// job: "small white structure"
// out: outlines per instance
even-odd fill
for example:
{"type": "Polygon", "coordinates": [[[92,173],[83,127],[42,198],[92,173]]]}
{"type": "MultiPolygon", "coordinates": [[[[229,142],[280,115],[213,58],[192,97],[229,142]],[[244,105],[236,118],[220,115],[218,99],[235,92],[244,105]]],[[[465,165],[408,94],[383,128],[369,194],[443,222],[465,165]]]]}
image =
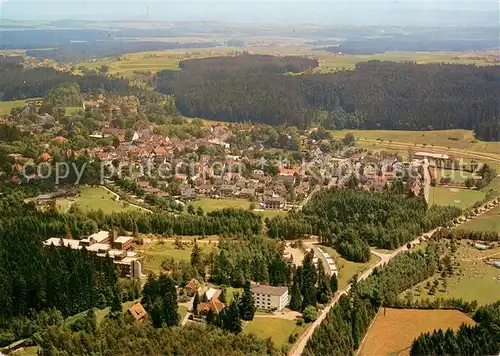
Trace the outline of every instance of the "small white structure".
{"type": "Polygon", "coordinates": [[[275,310],[280,311],[284,309],[288,303],[289,299],[287,287],[277,287],[266,285],[254,285],[251,289],[254,295],[255,301],[255,305],[257,309],[268,310],[275,310]]]}
{"type": "Polygon", "coordinates": [[[205,294],[207,297],[208,301],[213,300],[211,299],[219,293],[219,290],[213,288],[209,288],[205,293],[205,294]]]}

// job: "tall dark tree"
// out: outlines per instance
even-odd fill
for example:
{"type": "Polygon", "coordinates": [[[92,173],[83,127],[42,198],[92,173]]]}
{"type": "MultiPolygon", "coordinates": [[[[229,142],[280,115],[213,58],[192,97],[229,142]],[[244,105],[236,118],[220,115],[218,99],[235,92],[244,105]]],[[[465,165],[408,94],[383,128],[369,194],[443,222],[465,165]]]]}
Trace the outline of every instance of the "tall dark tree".
{"type": "Polygon", "coordinates": [[[330,279],[330,288],[332,292],[332,293],[336,293],[338,289],[338,279],[336,274],[334,273],[333,273],[330,279]]]}
{"type": "Polygon", "coordinates": [[[193,311],[196,315],[198,307],[198,306],[200,302],[200,299],[198,291],[197,293],[196,291],[194,296],[193,303],[193,311]]]}
{"type": "Polygon", "coordinates": [[[317,279],[317,273],[316,268],[313,261],[314,257],[314,252],[311,250],[305,257],[303,261],[302,267],[301,280],[301,291],[303,298],[302,305],[302,309],[304,309],[308,306],[316,306],[317,299],[316,298],[316,289],[315,287],[317,279]]]}
{"type": "Polygon", "coordinates": [[[295,311],[300,311],[302,308],[302,296],[300,291],[300,287],[298,283],[294,281],[293,285],[292,286],[291,296],[290,305],[290,309],[294,310],[295,311]]]}
{"type": "Polygon", "coordinates": [[[331,289],[330,282],[324,268],[324,266],[321,260],[318,260],[318,268],[317,289],[316,294],[318,302],[325,304],[329,302],[331,298],[331,293],[332,295],[331,289]]]}
{"type": "Polygon", "coordinates": [[[256,308],[255,305],[255,300],[251,288],[250,281],[246,281],[244,288],[244,291],[239,304],[240,315],[242,320],[250,321],[253,320],[256,308]]]}

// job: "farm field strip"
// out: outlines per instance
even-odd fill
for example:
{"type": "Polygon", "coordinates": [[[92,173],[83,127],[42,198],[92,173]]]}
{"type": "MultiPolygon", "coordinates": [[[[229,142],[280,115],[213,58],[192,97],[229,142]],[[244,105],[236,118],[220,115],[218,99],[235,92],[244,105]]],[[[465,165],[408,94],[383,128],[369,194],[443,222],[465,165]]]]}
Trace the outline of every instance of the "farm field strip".
{"type": "Polygon", "coordinates": [[[482,231],[486,232],[493,231],[500,233],[500,206],[493,209],[480,216],[476,219],[469,221],[462,225],[459,229],[461,230],[482,231]]]}
{"type": "Polygon", "coordinates": [[[430,332],[441,328],[446,329],[450,327],[457,330],[461,324],[475,325],[474,321],[468,315],[456,310],[422,310],[381,308],[378,313],[358,352],[358,356],[381,356],[397,354],[407,354],[414,339],[424,332],[430,332]]]}

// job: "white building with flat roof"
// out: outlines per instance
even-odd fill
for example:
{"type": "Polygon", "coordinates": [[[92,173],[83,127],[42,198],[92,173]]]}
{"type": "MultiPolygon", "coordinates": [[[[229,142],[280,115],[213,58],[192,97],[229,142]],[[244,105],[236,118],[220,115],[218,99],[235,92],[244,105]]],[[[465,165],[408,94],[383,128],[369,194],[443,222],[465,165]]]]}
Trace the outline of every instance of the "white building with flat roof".
{"type": "Polygon", "coordinates": [[[284,309],[289,302],[288,289],[287,287],[277,287],[266,285],[255,285],[251,287],[251,291],[253,292],[255,301],[255,305],[257,309],[268,310],[275,310],[280,311],[284,309]]]}
{"type": "Polygon", "coordinates": [[[112,260],[116,267],[118,276],[138,278],[142,277],[141,264],[136,252],[130,251],[132,247],[132,238],[124,236],[117,238],[117,241],[110,243],[110,239],[109,232],[105,231],[101,231],[80,240],[61,238],[50,238],[43,242],[45,246],[65,247],[69,247],[74,250],[80,250],[84,247],[96,258],[105,259],[108,255],[112,260]]]}

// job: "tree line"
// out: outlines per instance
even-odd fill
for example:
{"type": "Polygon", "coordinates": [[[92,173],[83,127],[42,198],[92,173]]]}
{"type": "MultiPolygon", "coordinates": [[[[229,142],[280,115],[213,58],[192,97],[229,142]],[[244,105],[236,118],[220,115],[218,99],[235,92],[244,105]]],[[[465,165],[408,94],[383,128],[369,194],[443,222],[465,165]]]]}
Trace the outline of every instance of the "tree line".
{"type": "Polygon", "coordinates": [[[448,328],[445,332],[441,329],[430,333],[423,333],[413,341],[410,352],[410,356],[423,355],[496,355],[500,350],[500,301],[481,307],[475,312],[473,319],[478,323],[474,326],[463,324],[456,332],[448,328]]]}
{"type": "Polygon", "coordinates": [[[123,94],[128,94],[133,90],[126,79],[105,76],[93,71],[89,71],[86,75],[80,76],[50,68],[43,67],[39,68],[26,68],[21,65],[4,64],[0,64],[0,99],[6,101],[42,97],[46,95],[56,86],[67,83],[77,83],[83,93],[115,92],[123,94]]]}
{"type": "MultiPolygon", "coordinates": [[[[162,71],[157,74],[155,81],[156,88],[161,92],[176,95],[178,109],[183,115],[230,122],[256,122],[274,125],[286,124],[306,128],[315,123],[324,125],[331,129],[387,129],[412,130],[473,129],[477,127],[480,137],[487,135],[480,133],[499,117],[499,94],[496,88],[500,79],[500,66],[477,67],[473,65],[400,63],[373,61],[357,64],[355,70],[324,74],[281,75],[273,72],[259,73],[250,59],[244,62],[236,56],[219,59],[199,59],[194,62],[189,60],[184,63],[185,70],[180,72],[162,71]],[[216,60],[223,60],[227,67],[221,70],[216,60]]],[[[495,136],[488,132],[488,137],[495,136]]]]}
{"type": "MultiPolygon", "coordinates": [[[[42,241],[47,234],[60,229],[67,230],[67,226],[60,221],[54,222],[50,216],[43,218],[30,211],[31,216],[19,218],[9,217],[3,218],[0,225],[0,301],[4,307],[0,312],[0,333],[11,333],[11,325],[30,325],[24,318],[45,309],[56,308],[64,316],[72,315],[94,307],[104,308],[121,302],[122,296],[118,291],[115,267],[111,259],[106,259],[97,265],[85,248],[79,251],[75,251],[68,248],[44,247],[42,241]],[[18,320],[15,324],[12,320],[18,320]]],[[[4,341],[14,341],[4,334],[0,339],[4,341]]],[[[15,333],[23,333],[19,327],[15,333]]],[[[29,214],[25,209],[24,214],[29,214]]]]}
{"type": "Polygon", "coordinates": [[[188,236],[201,235],[257,235],[261,233],[263,228],[260,216],[249,211],[232,209],[225,209],[214,211],[202,216],[189,214],[174,215],[172,214],[139,212],[131,212],[113,213],[109,215],[105,215],[102,211],[93,211],[85,214],[86,218],[92,219],[101,228],[109,230],[117,229],[121,231],[129,231],[147,234],[148,233],[160,234],[165,236],[182,235],[188,236]]]}
{"type": "Polygon", "coordinates": [[[159,328],[154,328],[150,322],[137,323],[126,317],[107,318],[98,325],[90,321],[86,330],[73,331],[64,323],[48,326],[36,336],[35,340],[42,350],[44,355],[52,356],[64,354],[102,354],[132,356],[146,354],[203,355],[214,353],[218,355],[241,355],[255,354],[278,355],[278,350],[268,341],[259,339],[253,335],[247,335],[242,333],[234,334],[216,327],[199,325],[187,325],[183,327],[169,327],[165,325],[159,328]]]}

